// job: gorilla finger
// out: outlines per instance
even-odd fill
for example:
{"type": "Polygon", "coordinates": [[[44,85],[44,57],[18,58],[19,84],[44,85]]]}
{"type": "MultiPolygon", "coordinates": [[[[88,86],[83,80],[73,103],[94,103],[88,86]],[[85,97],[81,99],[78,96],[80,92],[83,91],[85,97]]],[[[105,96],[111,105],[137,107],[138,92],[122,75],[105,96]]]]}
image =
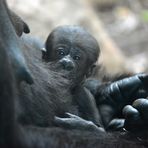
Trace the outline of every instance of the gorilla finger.
{"type": "Polygon", "coordinates": [[[88,121],[81,121],[76,119],[76,120],[73,118],[65,118],[55,117],[55,120],[54,121],[57,126],[69,129],[77,129],[84,130],[88,130],[92,129],[93,125],[92,122],[88,121]]]}
{"type": "Polygon", "coordinates": [[[54,121],[55,124],[60,127],[67,128],[72,128],[73,127],[74,129],[74,125],[71,119],[70,121],[70,118],[62,118],[55,116],[54,121]]]}
{"type": "Polygon", "coordinates": [[[129,130],[130,131],[139,131],[145,128],[145,124],[143,120],[141,118],[140,114],[137,109],[136,109],[130,105],[128,105],[124,107],[123,112],[124,117],[125,115],[125,120],[124,125],[125,129],[129,130]]]}
{"type": "Polygon", "coordinates": [[[105,129],[108,131],[121,131],[123,129],[124,125],[125,119],[113,119],[109,124],[107,128],[105,129]]]}
{"type": "Polygon", "coordinates": [[[96,126],[93,122],[85,120],[77,120],[76,118],[76,121],[74,117],[73,119],[71,118],[63,118],[57,117],[55,116],[54,122],[57,126],[69,129],[74,129],[83,130],[99,133],[103,133],[104,135],[105,131],[102,127],[100,127],[96,126]]]}
{"type": "Polygon", "coordinates": [[[143,98],[139,99],[138,99],[133,102],[133,107],[137,109],[140,113],[142,118],[143,118],[146,123],[148,123],[148,100],[143,98]]]}
{"type": "Polygon", "coordinates": [[[30,33],[30,29],[28,25],[24,22],[24,33],[30,33]]]}
{"type": "Polygon", "coordinates": [[[132,102],[131,98],[135,98],[135,93],[141,89],[143,85],[141,81],[137,75],[130,77],[119,80],[112,83],[107,87],[106,92],[108,94],[112,97],[110,98],[114,98],[116,100],[114,101],[120,102],[124,100],[122,99],[126,100],[123,102],[132,102]]]}
{"type": "Polygon", "coordinates": [[[80,120],[80,119],[84,120],[83,119],[76,115],[66,112],[65,115],[70,118],[75,118],[80,120]]]}
{"type": "Polygon", "coordinates": [[[67,123],[72,120],[70,119],[72,118],[63,118],[55,116],[54,120],[58,122],[62,122],[60,123],[64,122],[68,122],[67,123]]]}
{"type": "Polygon", "coordinates": [[[130,105],[126,105],[123,109],[122,112],[125,118],[137,117],[141,115],[140,114],[137,109],[136,109],[130,105]]]}
{"type": "Polygon", "coordinates": [[[145,88],[148,89],[148,75],[146,74],[139,74],[138,76],[140,80],[141,80],[144,85],[145,88]]]}

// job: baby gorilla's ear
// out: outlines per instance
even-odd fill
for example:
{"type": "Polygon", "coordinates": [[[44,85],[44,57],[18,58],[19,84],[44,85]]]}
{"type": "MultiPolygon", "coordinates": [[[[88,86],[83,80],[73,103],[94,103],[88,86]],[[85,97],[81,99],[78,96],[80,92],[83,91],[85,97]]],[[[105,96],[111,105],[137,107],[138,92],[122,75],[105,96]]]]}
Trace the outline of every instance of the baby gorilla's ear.
{"type": "Polygon", "coordinates": [[[86,78],[87,78],[93,75],[94,71],[96,67],[96,64],[92,64],[94,65],[90,66],[86,74],[86,78]]]}
{"type": "Polygon", "coordinates": [[[44,61],[48,61],[47,54],[47,52],[45,48],[43,48],[41,49],[42,53],[42,60],[44,61]]]}
{"type": "Polygon", "coordinates": [[[17,35],[20,36],[24,33],[22,32],[26,33],[30,33],[30,31],[29,27],[19,16],[14,13],[15,12],[10,11],[10,15],[12,23],[15,29],[17,35]]]}

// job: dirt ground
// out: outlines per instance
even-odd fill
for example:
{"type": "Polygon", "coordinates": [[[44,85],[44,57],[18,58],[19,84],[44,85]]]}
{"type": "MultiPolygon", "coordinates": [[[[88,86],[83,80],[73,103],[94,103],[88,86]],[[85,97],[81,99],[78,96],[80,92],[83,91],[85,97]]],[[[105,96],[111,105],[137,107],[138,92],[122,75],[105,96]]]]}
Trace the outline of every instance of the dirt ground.
{"type": "MultiPolygon", "coordinates": [[[[98,24],[96,22],[95,17],[90,14],[88,8],[92,7],[92,8],[98,17],[98,19],[102,23],[105,30],[111,38],[117,47],[119,47],[120,51],[118,51],[120,56],[117,55],[117,50],[113,50],[113,53],[106,52],[102,53],[105,54],[103,63],[109,67],[109,72],[117,72],[124,71],[125,67],[127,67],[135,72],[139,72],[148,71],[148,59],[147,61],[148,53],[148,22],[143,20],[141,16],[143,10],[147,9],[147,0],[141,0],[146,3],[141,3],[136,7],[130,4],[129,0],[122,1],[119,3],[115,3],[109,7],[104,7],[100,11],[100,5],[95,4],[95,8],[94,5],[87,7],[85,1],[89,1],[94,2],[90,0],[28,0],[23,1],[21,0],[7,0],[11,8],[25,20],[29,25],[31,29],[31,34],[40,38],[44,41],[53,28],[60,25],[80,25],[86,27],[97,39],[101,43],[99,31],[96,30],[98,24]]],[[[104,51],[102,44],[101,45],[101,49],[104,51]]],[[[105,47],[109,49],[109,46],[105,47]]]]}

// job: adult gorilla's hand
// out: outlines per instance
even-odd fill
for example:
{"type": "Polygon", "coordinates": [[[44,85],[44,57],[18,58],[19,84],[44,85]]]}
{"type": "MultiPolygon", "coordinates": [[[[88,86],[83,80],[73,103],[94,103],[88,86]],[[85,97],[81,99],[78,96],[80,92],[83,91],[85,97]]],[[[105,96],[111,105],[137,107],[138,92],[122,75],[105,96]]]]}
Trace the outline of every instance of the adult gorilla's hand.
{"type": "Polygon", "coordinates": [[[134,101],[132,105],[128,105],[124,107],[123,112],[123,114],[125,118],[124,127],[129,131],[135,131],[133,132],[142,131],[147,131],[148,129],[148,99],[138,99],[134,101]]]}
{"type": "MultiPolygon", "coordinates": [[[[120,130],[124,124],[124,120],[118,120],[113,118],[123,117],[122,116],[122,110],[125,106],[133,103],[136,99],[141,98],[146,98],[148,95],[148,75],[144,74],[137,74],[137,75],[125,78],[117,81],[111,82],[103,83],[95,79],[89,80],[88,79],[84,85],[84,86],[88,88],[95,97],[96,102],[98,108],[100,112],[101,118],[103,122],[104,127],[108,130],[120,130]]],[[[128,108],[132,114],[132,115],[136,116],[136,124],[137,124],[141,126],[146,123],[145,122],[143,123],[141,119],[139,120],[138,118],[141,118],[138,111],[134,108],[134,110],[132,106],[127,106],[127,109],[125,109],[125,112],[128,108]]],[[[135,125],[135,121],[132,119],[129,125],[129,120],[128,123],[128,127],[125,128],[128,128],[132,123],[133,120],[135,125]]],[[[129,114],[128,110],[126,114],[129,114]]],[[[126,121],[125,125],[128,122],[126,121]]]]}
{"type": "Polygon", "coordinates": [[[123,99],[124,99],[125,103],[134,102],[131,100],[134,100],[140,98],[144,98],[148,96],[148,75],[144,74],[139,74],[134,76],[126,78],[125,78],[121,80],[111,83],[106,89],[106,91],[111,97],[112,98],[116,100],[118,102],[123,99]]]}
{"type": "Polygon", "coordinates": [[[95,97],[96,101],[98,101],[98,103],[101,103],[105,101],[105,103],[108,102],[114,103],[119,105],[121,108],[128,104],[130,104],[135,100],[139,98],[146,98],[148,95],[148,75],[144,74],[137,74],[137,75],[122,79],[114,82],[102,83],[101,83],[97,80],[89,80],[84,84],[92,93],[95,97]],[[103,95],[103,100],[102,98],[103,95]]]}

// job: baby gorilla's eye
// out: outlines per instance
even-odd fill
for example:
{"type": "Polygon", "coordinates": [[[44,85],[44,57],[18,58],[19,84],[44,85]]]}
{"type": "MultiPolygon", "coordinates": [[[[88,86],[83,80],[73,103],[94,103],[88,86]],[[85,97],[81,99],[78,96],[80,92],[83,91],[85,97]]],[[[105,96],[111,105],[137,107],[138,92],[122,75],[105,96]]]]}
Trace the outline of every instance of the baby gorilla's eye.
{"type": "Polygon", "coordinates": [[[58,54],[61,55],[65,55],[64,51],[58,51],[58,54]]]}
{"type": "Polygon", "coordinates": [[[80,56],[74,56],[73,59],[76,60],[80,60],[80,56]]]}
{"type": "Polygon", "coordinates": [[[57,53],[58,55],[63,56],[65,55],[64,48],[60,48],[62,47],[58,48],[57,53]]]}

